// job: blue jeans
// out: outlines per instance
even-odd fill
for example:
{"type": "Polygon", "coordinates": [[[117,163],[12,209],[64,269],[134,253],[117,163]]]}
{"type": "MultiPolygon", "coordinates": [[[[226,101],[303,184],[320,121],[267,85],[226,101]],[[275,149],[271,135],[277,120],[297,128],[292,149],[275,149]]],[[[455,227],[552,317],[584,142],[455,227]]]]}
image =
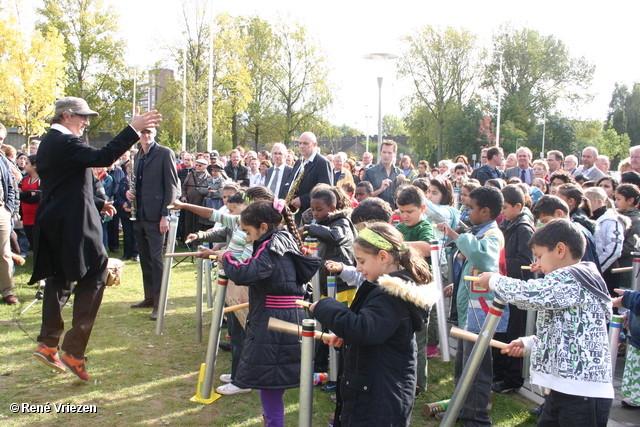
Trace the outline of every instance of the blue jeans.
{"type": "Polygon", "coordinates": [[[539,420],[537,426],[559,426],[602,427],[606,427],[608,422],[609,414],[612,403],[612,399],[578,396],[565,394],[557,391],[551,390],[551,394],[546,397],[543,411],[539,420]]]}

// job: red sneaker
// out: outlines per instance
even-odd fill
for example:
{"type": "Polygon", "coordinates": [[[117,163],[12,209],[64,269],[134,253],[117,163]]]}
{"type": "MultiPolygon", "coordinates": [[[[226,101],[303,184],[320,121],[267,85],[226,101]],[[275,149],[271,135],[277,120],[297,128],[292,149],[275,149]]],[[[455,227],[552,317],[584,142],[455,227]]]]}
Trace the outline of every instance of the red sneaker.
{"type": "Polygon", "coordinates": [[[89,376],[86,371],[84,364],[85,358],[78,359],[67,353],[66,353],[60,357],[60,361],[73,373],[81,379],[85,381],[89,381],[89,376]]]}
{"type": "Polygon", "coordinates": [[[66,371],[66,366],[59,360],[58,352],[56,347],[49,347],[43,343],[40,343],[36,348],[33,354],[34,356],[48,366],[61,372],[66,371]]]}

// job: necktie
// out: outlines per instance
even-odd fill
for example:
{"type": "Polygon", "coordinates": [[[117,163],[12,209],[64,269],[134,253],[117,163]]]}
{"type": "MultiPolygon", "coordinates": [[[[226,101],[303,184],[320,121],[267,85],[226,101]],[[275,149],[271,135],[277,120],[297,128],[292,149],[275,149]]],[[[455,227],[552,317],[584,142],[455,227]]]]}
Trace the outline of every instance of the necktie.
{"type": "Polygon", "coordinates": [[[276,191],[277,185],[279,178],[280,169],[279,168],[275,168],[275,170],[271,180],[269,188],[275,195],[276,191]]]}
{"type": "Polygon", "coordinates": [[[526,174],[524,169],[521,170],[520,178],[523,183],[526,183],[526,179],[525,178],[526,174]]]}

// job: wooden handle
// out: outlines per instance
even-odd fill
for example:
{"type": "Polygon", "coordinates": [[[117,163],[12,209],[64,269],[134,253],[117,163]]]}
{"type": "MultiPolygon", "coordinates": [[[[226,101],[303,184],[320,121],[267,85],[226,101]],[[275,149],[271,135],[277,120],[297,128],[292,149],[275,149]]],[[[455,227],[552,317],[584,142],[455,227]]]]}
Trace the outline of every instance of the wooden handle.
{"type": "Polygon", "coordinates": [[[532,270],[532,267],[530,266],[521,266],[521,269],[524,270],[532,270]]]}
{"type": "Polygon", "coordinates": [[[611,270],[613,274],[620,273],[629,272],[633,271],[633,267],[622,267],[618,268],[614,268],[611,270]]]}
{"type": "Polygon", "coordinates": [[[296,300],[296,305],[301,305],[299,306],[307,307],[307,308],[311,306],[312,304],[312,303],[302,300],[296,300]]]}
{"type": "MultiPolygon", "coordinates": [[[[470,341],[476,342],[478,339],[478,335],[474,333],[464,330],[454,326],[451,329],[449,333],[452,337],[461,338],[470,341]]],[[[496,348],[503,349],[507,348],[507,344],[496,340],[491,339],[489,345],[496,348]]]]}
{"type": "Polygon", "coordinates": [[[223,313],[226,313],[224,314],[231,312],[241,309],[249,307],[249,303],[247,302],[248,303],[243,303],[227,307],[223,309],[223,313]]]}
{"type": "Polygon", "coordinates": [[[165,257],[169,258],[178,257],[190,257],[195,256],[199,253],[197,252],[185,252],[181,253],[169,253],[165,254],[165,257]]]}
{"type": "Polygon", "coordinates": [[[468,281],[472,281],[472,282],[480,280],[479,279],[479,277],[475,276],[464,276],[464,280],[468,281]]]}
{"type": "MultiPolygon", "coordinates": [[[[271,317],[270,316],[268,323],[268,329],[270,330],[301,336],[302,330],[302,326],[271,317]]],[[[315,335],[315,339],[322,340],[323,335],[326,335],[326,338],[329,338],[330,334],[325,334],[316,330],[315,335]]]]}

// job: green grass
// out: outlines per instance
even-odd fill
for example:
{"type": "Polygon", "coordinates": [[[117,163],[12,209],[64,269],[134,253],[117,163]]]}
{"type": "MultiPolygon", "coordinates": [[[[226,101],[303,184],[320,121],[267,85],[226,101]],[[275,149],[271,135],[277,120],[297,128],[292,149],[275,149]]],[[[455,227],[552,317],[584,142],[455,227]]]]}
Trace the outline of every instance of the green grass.
{"type": "MultiPolygon", "coordinates": [[[[21,302],[17,307],[0,304],[0,426],[90,426],[131,425],[228,426],[245,427],[262,425],[260,400],[257,392],[223,397],[209,406],[188,401],[194,395],[200,365],[205,358],[211,310],[205,308],[203,343],[195,344],[195,264],[185,261],[173,269],[163,336],[155,335],[155,323],[149,320],[150,309],[130,309],[129,305],[142,299],[141,271],[138,263],[126,262],[121,286],[107,289],[87,350],[89,381],[83,382],[71,374],[57,373],[36,360],[32,355],[41,320],[41,302],[37,303],[22,316],[17,315],[33,298],[36,289],[25,286],[31,272],[31,256],[25,266],[17,267],[15,278],[17,296],[21,302]],[[13,414],[9,408],[10,403],[47,404],[88,404],[97,406],[97,414],[13,414]]],[[[438,422],[422,415],[423,404],[449,398],[453,391],[452,364],[429,360],[429,389],[417,398],[410,426],[436,426],[438,422]]],[[[512,395],[495,395],[491,415],[496,426],[533,426],[538,420],[527,413],[535,405],[523,398],[512,395]]],[[[313,425],[326,426],[334,407],[327,393],[315,389],[313,425]]],[[[298,389],[285,392],[286,426],[296,426],[298,421],[298,389]]],[[[214,386],[220,385],[217,376],[230,370],[230,353],[220,352],[215,370],[216,378],[214,386]]],[[[64,319],[70,324],[72,307],[65,307],[64,319]]]]}

